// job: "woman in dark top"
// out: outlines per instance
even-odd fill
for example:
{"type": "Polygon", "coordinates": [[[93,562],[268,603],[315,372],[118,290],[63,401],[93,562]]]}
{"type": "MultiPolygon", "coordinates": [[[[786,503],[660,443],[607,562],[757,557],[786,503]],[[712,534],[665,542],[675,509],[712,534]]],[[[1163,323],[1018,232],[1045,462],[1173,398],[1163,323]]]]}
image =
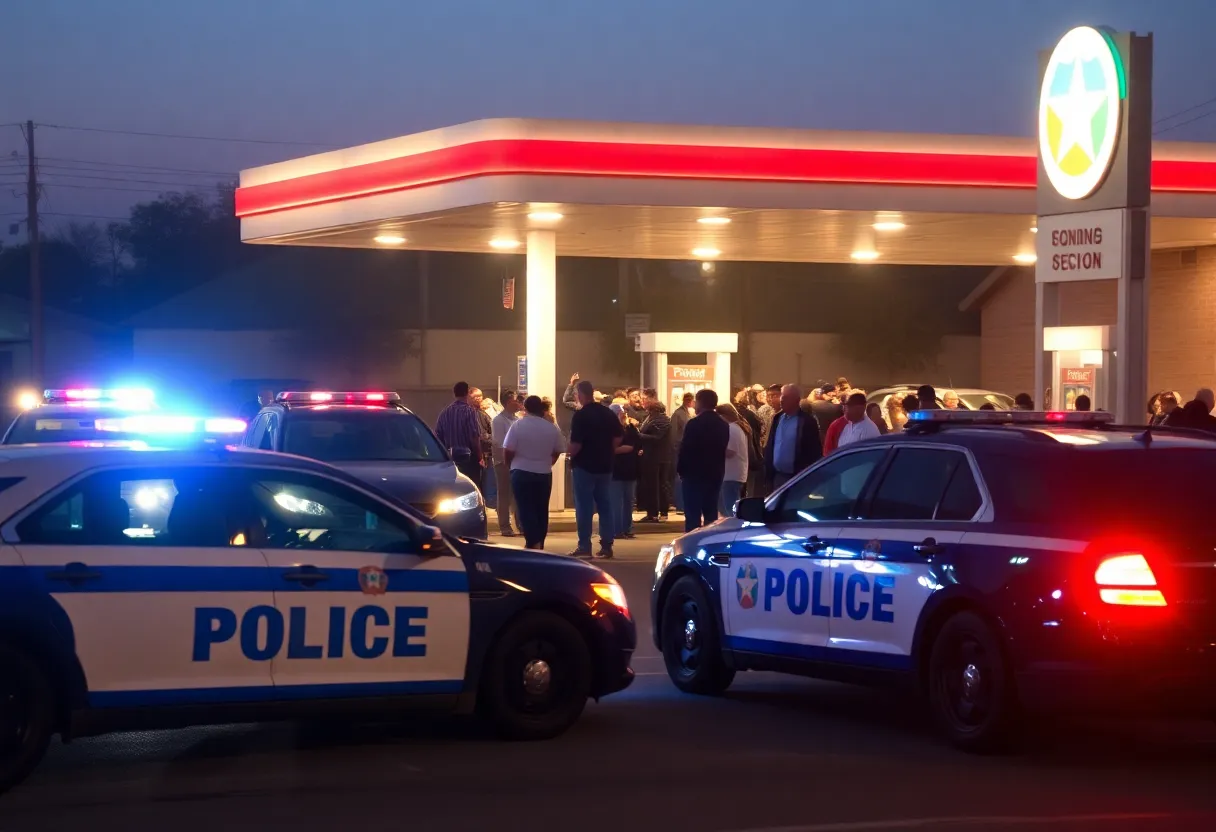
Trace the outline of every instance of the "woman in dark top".
{"type": "Polygon", "coordinates": [[[639,477],[639,462],[638,457],[642,440],[637,427],[628,419],[624,405],[612,404],[610,408],[620,421],[624,432],[621,444],[616,448],[612,476],[613,504],[615,508],[615,535],[617,539],[632,539],[636,537],[632,530],[637,481],[639,477]]]}

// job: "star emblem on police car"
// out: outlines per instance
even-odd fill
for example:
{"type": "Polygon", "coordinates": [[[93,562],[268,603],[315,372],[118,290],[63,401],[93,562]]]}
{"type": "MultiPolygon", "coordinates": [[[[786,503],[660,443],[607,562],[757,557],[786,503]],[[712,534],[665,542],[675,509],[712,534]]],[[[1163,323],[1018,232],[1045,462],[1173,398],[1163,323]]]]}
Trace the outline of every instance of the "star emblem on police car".
{"type": "Polygon", "coordinates": [[[376,566],[366,566],[358,569],[358,580],[361,591],[365,594],[372,595],[380,595],[387,592],[388,577],[384,570],[376,566]]]}

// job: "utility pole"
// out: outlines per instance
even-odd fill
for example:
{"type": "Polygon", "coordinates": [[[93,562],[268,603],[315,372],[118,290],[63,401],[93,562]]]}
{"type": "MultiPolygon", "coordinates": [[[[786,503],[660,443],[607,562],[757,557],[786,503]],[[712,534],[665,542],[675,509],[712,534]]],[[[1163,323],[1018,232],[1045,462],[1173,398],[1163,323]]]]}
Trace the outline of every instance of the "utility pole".
{"type": "Polygon", "coordinates": [[[43,312],[38,208],[39,192],[35,145],[35,123],[31,120],[25,124],[25,136],[27,144],[28,171],[27,176],[27,222],[28,226],[30,295],[29,310],[29,324],[31,355],[31,380],[37,385],[43,385],[44,356],[43,312]]]}

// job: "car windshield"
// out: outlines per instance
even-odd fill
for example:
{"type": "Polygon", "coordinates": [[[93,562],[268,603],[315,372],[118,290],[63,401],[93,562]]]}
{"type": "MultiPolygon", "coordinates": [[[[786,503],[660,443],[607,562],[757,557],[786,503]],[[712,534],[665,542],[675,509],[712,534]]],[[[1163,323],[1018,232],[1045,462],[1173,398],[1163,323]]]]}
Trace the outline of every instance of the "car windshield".
{"type": "Polygon", "coordinates": [[[446,460],[445,453],[423,422],[415,415],[399,411],[357,409],[341,410],[294,411],[286,418],[282,448],[284,452],[329,462],[372,461],[432,462],[446,460]]]}
{"type": "Polygon", "coordinates": [[[976,392],[960,394],[960,398],[966,407],[973,410],[978,410],[985,404],[991,404],[996,410],[1012,410],[1014,405],[1013,398],[1003,394],[991,392],[976,392]]]}
{"type": "Polygon", "coordinates": [[[68,413],[60,412],[41,412],[33,410],[16,417],[5,440],[5,444],[36,444],[93,440],[132,440],[144,437],[107,431],[98,431],[95,426],[95,420],[114,416],[114,411],[88,410],[68,413]]]}

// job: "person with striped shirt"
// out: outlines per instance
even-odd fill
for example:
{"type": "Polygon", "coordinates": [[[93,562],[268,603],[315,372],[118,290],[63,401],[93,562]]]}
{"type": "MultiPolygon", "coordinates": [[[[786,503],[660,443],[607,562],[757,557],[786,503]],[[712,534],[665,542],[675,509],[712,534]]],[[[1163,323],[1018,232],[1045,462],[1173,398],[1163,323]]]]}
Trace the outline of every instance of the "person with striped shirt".
{"type": "Polygon", "coordinates": [[[467,382],[459,381],[453,387],[454,400],[442,410],[436,422],[435,433],[441,444],[455,456],[460,450],[467,450],[470,457],[457,463],[458,469],[472,480],[480,490],[482,483],[482,473],[484,461],[482,452],[483,440],[478,412],[469,402],[470,387],[467,382]]]}

